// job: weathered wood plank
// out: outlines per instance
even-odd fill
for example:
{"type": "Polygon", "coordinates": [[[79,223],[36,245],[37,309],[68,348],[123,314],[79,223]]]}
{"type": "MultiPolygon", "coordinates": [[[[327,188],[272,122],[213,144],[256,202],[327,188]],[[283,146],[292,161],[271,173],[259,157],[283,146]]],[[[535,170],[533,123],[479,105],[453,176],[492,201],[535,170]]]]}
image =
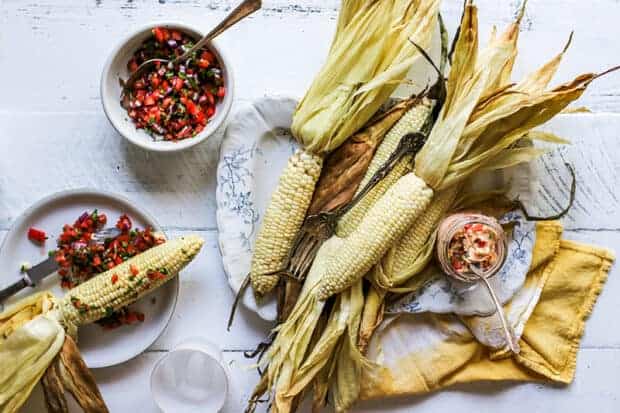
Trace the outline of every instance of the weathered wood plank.
{"type": "MultiPolygon", "coordinates": [[[[423,397],[395,399],[361,403],[354,411],[367,413],[380,412],[406,413],[415,410],[434,412],[453,411],[457,412],[488,411],[499,413],[511,413],[523,411],[556,413],[563,412],[583,412],[595,406],[598,413],[616,413],[618,407],[617,384],[620,368],[620,350],[582,350],[579,355],[575,382],[568,386],[559,386],[542,384],[480,383],[460,387],[423,397]]],[[[131,361],[118,367],[96,370],[95,374],[104,398],[112,412],[138,411],[144,413],[158,413],[149,391],[150,374],[155,363],[162,357],[163,353],[146,353],[131,361]]],[[[237,413],[242,411],[252,389],[258,378],[256,371],[247,367],[249,363],[240,352],[224,353],[231,372],[230,388],[231,392],[223,413],[237,413]]],[[[45,412],[41,390],[38,386],[23,411],[36,413],[45,412]]],[[[302,409],[300,413],[308,413],[309,409],[302,409]]],[[[263,411],[264,407],[259,407],[258,411],[263,411]]],[[[71,412],[80,412],[77,408],[71,412]]]]}
{"type": "MultiPolygon", "coordinates": [[[[18,214],[43,196],[67,188],[94,187],[120,193],[147,209],[167,228],[215,229],[215,179],[220,135],[190,151],[172,155],[148,153],[127,143],[109,125],[103,114],[93,113],[81,113],[0,114],[0,129],[4,138],[0,140],[0,151],[3,155],[3,161],[0,165],[0,229],[6,229],[18,214]]],[[[570,180],[564,162],[568,161],[574,165],[578,178],[576,203],[565,221],[567,228],[598,229],[620,229],[620,197],[615,189],[620,176],[620,161],[615,154],[620,148],[617,132],[620,128],[620,115],[580,115],[561,115],[545,128],[572,140],[573,144],[556,149],[535,164],[534,170],[539,179],[532,181],[534,196],[528,204],[534,213],[549,214],[566,204],[570,180]]]]}
{"type": "Polygon", "coordinates": [[[611,116],[592,114],[560,115],[542,128],[570,140],[571,144],[557,147],[534,163],[532,169],[535,177],[531,183],[532,197],[527,204],[539,215],[549,215],[561,210],[567,203],[571,180],[565,163],[572,165],[575,171],[577,180],[576,199],[573,207],[563,221],[568,229],[591,229],[600,230],[616,229],[620,227],[620,197],[617,190],[617,183],[620,178],[620,159],[617,155],[619,142],[618,135],[620,124],[620,116],[611,116]]]}
{"type": "MultiPolygon", "coordinates": [[[[35,2],[5,0],[0,11],[0,46],[1,72],[4,79],[19,79],[4,84],[0,111],[100,111],[99,94],[99,77],[105,59],[122,36],[133,28],[155,20],[179,20],[207,28],[212,26],[229,11],[235,0],[191,0],[141,1],[107,0],[85,2],[66,2],[55,0],[42,0],[35,2]],[[40,69],[40,62],[45,62],[45,70],[40,69]]],[[[230,57],[236,73],[238,96],[245,99],[253,99],[266,93],[290,93],[301,96],[324,58],[334,29],[339,0],[298,0],[294,2],[275,0],[264,2],[264,9],[221,37],[220,42],[230,57]]],[[[620,28],[616,23],[620,10],[620,3],[613,0],[600,0],[592,2],[552,0],[530,0],[521,36],[520,57],[514,73],[518,78],[562,49],[570,30],[575,30],[574,43],[558,74],[559,81],[586,71],[599,71],[617,63],[615,39],[620,38],[620,28]]],[[[598,111],[620,111],[620,76],[613,75],[595,83],[580,102],[598,111]]],[[[482,39],[487,38],[492,26],[505,27],[516,13],[521,1],[479,0],[482,39]]],[[[450,32],[454,33],[461,12],[462,0],[445,0],[442,7],[450,32]]]]}
{"type": "MultiPolygon", "coordinates": [[[[202,251],[193,263],[182,273],[180,293],[176,309],[170,324],[164,333],[150,349],[155,351],[172,349],[181,339],[197,335],[208,338],[227,350],[242,350],[252,349],[265,338],[272,325],[241,307],[230,332],[225,331],[228,313],[234,297],[228,286],[221,264],[221,258],[217,244],[217,237],[215,231],[198,231],[207,240],[202,251]]],[[[613,348],[620,349],[620,329],[609,329],[609,318],[617,313],[617,298],[620,294],[620,266],[615,265],[588,321],[582,347],[590,349],[603,348],[613,348]]],[[[565,231],[564,238],[609,248],[615,250],[620,243],[620,231],[565,231]]],[[[168,235],[173,237],[187,234],[193,231],[169,231],[168,235]]],[[[0,231],[0,244],[6,232],[0,231]]]]}

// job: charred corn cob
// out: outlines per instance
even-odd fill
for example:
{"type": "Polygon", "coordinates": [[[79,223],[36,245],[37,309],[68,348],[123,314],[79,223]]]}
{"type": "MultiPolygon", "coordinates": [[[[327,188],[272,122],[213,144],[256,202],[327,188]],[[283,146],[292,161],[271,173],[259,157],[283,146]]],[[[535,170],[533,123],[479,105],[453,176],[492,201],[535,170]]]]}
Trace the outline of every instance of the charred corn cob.
{"type": "Polygon", "coordinates": [[[297,150],[290,159],[281,177],[267,209],[256,241],[252,258],[250,275],[253,288],[257,294],[262,295],[269,292],[276,286],[278,279],[277,272],[283,270],[286,263],[285,261],[293,245],[294,240],[304,220],[307,208],[310,204],[316,183],[321,171],[322,161],[321,157],[302,150],[297,150]]]}
{"type": "Polygon", "coordinates": [[[417,218],[426,209],[432,198],[434,191],[412,172],[404,176],[385,193],[370,209],[360,224],[349,236],[345,238],[339,254],[329,264],[319,286],[317,296],[321,301],[349,287],[367,273],[379,260],[391,246],[393,242],[403,236],[417,218]]]}
{"type": "MultiPolygon", "coordinates": [[[[359,191],[368,183],[374,174],[388,159],[397,147],[402,137],[409,133],[419,132],[428,119],[432,112],[433,104],[431,100],[425,98],[408,110],[390,130],[378,148],[359,187],[359,191]]],[[[402,176],[410,170],[411,156],[408,155],[401,159],[398,163],[386,177],[374,186],[372,190],[339,220],[336,232],[338,236],[345,237],[353,232],[372,205],[402,176]]]]}
{"type": "Polygon", "coordinates": [[[169,241],[148,250],[103,273],[98,275],[70,290],[59,302],[62,323],[71,328],[96,321],[117,310],[134,302],[143,296],[157,288],[172,278],[194,258],[202,247],[204,241],[198,236],[191,235],[169,241]]]}

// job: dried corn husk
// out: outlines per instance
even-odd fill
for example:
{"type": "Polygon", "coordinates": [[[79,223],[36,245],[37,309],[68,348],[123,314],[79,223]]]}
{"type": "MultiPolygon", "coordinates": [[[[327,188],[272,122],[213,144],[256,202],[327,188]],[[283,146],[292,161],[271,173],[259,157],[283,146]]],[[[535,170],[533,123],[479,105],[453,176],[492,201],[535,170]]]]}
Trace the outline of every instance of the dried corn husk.
{"type": "MultiPolygon", "coordinates": [[[[337,148],[356,132],[361,129],[405,78],[412,64],[421,56],[417,48],[410,43],[410,39],[425,48],[429,43],[437,20],[438,0],[396,0],[356,1],[344,0],[335,36],[326,61],[293,115],[292,130],[294,137],[303,145],[302,154],[314,160],[313,166],[321,168],[323,156],[337,148]]],[[[310,201],[309,196],[290,196],[297,192],[295,185],[300,179],[304,179],[303,195],[308,195],[308,190],[316,186],[316,178],[313,174],[308,180],[294,168],[287,168],[283,173],[269,205],[256,239],[250,275],[253,289],[259,297],[272,290],[278,283],[280,275],[287,265],[287,260],[295,243],[295,236],[303,222],[302,214],[307,212],[310,201]],[[275,250],[273,255],[268,254],[268,250],[275,250]]]]}
{"type": "Polygon", "coordinates": [[[417,101],[417,97],[412,97],[396,104],[359,132],[355,134],[336,150],[327,157],[323,166],[321,176],[317,184],[311,204],[308,210],[308,216],[322,212],[332,211],[348,203],[356,192],[360,183],[377,148],[386,134],[408,109],[412,107],[417,101]]]}
{"type": "Polygon", "coordinates": [[[23,299],[14,306],[0,313],[0,412],[5,413],[12,413],[18,411],[60,350],[63,344],[65,336],[65,331],[56,318],[47,315],[55,307],[55,301],[52,295],[48,293],[39,293],[23,299]]]}
{"type": "Polygon", "coordinates": [[[69,391],[85,413],[108,413],[108,409],[97,386],[95,379],[82,358],[76,344],[70,336],[66,336],[63,346],[59,354],[46,371],[41,381],[43,387],[48,413],[68,413],[68,407],[64,392],[69,391]]]}
{"type": "MultiPolygon", "coordinates": [[[[455,59],[449,80],[447,101],[426,145],[416,159],[416,173],[423,175],[438,188],[443,188],[443,192],[455,192],[456,184],[466,179],[478,170],[494,170],[507,168],[538,157],[546,151],[532,147],[516,147],[516,142],[526,134],[528,139],[559,143],[566,143],[562,139],[551,134],[529,130],[558,113],[581,94],[594,75],[586,75],[549,92],[543,91],[556,71],[570,41],[560,53],[543,66],[516,85],[510,84],[511,71],[516,57],[519,24],[523,15],[523,9],[515,22],[500,36],[492,35],[488,46],[478,56],[472,48],[476,44],[477,28],[475,8],[468,4],[463,17],[463,32],[466,37],[457,41],[455,59]],[[450,89],[450,85],[479,93],[475,106],[471,106],[471,96],[450,89]],[[465,58],[473,62],[468,68],[463,67],[465,58]],[[473,81],[482,85],[482,89],[475,87],[473,81]]],[[[402,251],[408,248],[407,235],[388,252],[372,273],[373,287],[369,291],[359,341],[361,348],[365,347],[381,317],[381,301],[386,289],[391,290],[408,281],[422,270],[432,257],[435,235],[432,226],[415,223],[411,229],[413,233],[420,232],[421,226],[426,227],[425,233],[409,238],[420,240],[427,239],[426,243],[421,242],[407,255],[414,257],[408,266],[398,265],[402,251]]],[[[450,209],[450,204],[446,202],[443,213],[437,215],[438,219],[450,209]]],[[[438,205],[433,203],[428,211],[434,211],[438,205]]]]}
{"type": "Polygon", "coordinates": [[[423,47],[427,47],[437,20],[438,0],[395,0],[361,1],[345,0],[342,4],[337,31],[326,61],[295,112],[292,127],[293,134],[307,150],[316,153],[328,153],[335,149],[356,132],[369,120],[405,78],[410,67],[420,55],[415,47],[407,40],[412,39],[423,47]]]}

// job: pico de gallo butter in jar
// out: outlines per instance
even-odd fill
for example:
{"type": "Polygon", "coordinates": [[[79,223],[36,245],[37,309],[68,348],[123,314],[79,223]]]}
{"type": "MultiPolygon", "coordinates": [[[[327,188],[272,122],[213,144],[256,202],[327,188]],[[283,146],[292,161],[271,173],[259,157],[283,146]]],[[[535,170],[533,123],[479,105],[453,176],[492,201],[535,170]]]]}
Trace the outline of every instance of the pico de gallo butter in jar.
{"type": "Polygon", "coordinates": [[[438,230],[437,253],[438,259],[442,268],[447,275],[466,282],[472,282],[480,279],[475,273],[488,277],[496,273],[501,267],[506,257],[506,238],[504,230],[495,218],[475,213],[458,213],[445,218],[441,223],[438,230]]]}

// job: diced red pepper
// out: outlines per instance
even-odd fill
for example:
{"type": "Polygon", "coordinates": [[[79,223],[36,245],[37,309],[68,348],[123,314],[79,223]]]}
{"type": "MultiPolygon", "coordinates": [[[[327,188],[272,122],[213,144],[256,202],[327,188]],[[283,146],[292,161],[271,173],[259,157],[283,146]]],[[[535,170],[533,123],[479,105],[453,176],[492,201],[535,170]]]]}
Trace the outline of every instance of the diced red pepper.
{"type": "Polygon", "coordinates": [[[32,227],[28,229],[27,236],[31,241],[42,244],[46,241],[48,237],[47,236],[45,232],[45,231],[32,227]]]}

